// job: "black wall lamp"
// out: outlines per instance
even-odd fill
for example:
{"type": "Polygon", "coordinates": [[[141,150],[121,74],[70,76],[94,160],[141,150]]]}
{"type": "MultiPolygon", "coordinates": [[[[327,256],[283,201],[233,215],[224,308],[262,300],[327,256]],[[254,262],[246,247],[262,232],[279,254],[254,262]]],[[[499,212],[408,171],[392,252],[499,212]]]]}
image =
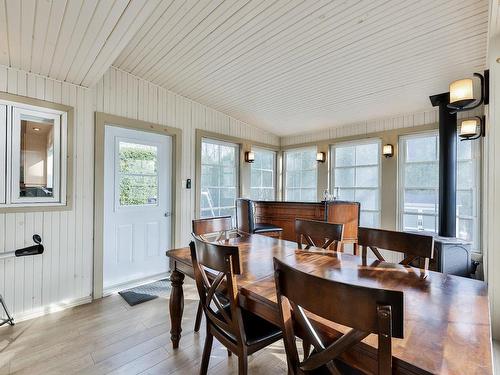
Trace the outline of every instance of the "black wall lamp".
{"type": "Polygon", "coordinates": [[[462,120],[460,124],[459,135],[461,141],[468,140],[474,140],[485,136],[485,117],[474,116],[475,117],[462,120]]]}
{"type": "Polygon", "coordinates": [[[251,151],[247,151],[246,153],[245,151],[245,162],[249,163],[253,163],[255,160],[255,153],[251,151]]]}
{"type": "Polygon", "coordinates": [[[324,163],[326,160],[326,153],[324,152],[317,152],[316,159],[317,163],[318,162],[324,163]]]}
{"type": "Polygon", "coordinates": [[[485,70],[483,74],[478,73],[474,73],[473,76],[479,79],[480,87],[480,93],[479,98],[474,92],[474,82],[473,78],[467,78],[454,81],[449,86],[449,92],[450,98],[447,107],[454,112],[468,111],[478,107],[482,104],[488,105],[489,101],[489,70],[485,70]]]}
{"type": "Polygon", "coordinates": [[[394,154],[394,146],[391,144],[387,144],[383,146],[383,152],[382,152],[385,157],[385,158],[389,158],[393,156],[394,154]]]}

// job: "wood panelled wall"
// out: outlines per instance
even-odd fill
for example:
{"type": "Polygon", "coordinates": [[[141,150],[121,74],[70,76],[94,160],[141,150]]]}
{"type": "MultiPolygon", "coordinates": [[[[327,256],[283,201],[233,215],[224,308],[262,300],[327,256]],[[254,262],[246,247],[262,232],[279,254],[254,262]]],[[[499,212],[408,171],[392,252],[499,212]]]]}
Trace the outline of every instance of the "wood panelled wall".
{"type": "Polygon", "coordinates": [[[41,234],[46,251],[42,256],[0,260],[0,292],[5,298],[9,307],[17,319],[50,311],[60,305],[80,303],[90,299],[92,267],[93,166],[93,103],[91,90],[5,67],[0,65],[0,91],[39,99],[75,107],[74,142],[74,159],[73,206],[71,210],[63,211],[23,213],[0,213],[0,252],[9,251],[32,244],[32,235],[36,233],[41,234]]]}
{"type": "MultiPolygon", "coordinates": [[[[0,214],[0,252],[8,251],[31,244],[33,232],[42,236],[46,250],[42,256],[16,259],[0,260],[0,290],[17,320],[47,312],[60,307],[90,301],[92,288],[93,224],[93,163],[94,111],[105,112],[125,117],[182,128],[182,179],[195,178],[195,128],[246,139],[279,145],[278,137],[216,111],[114,68],[109,69],[94,88],[88,89],[5,67],[0,65],[0,91],[68,105],[75,108],[74,154],[74,207],[67,211],[0,214]]],[[[194,216],[195,188],[189,190],[183,189],[181,195],[183,209],[181,213],[181,236],[177,244],[186,244],[191,230],[191,220],[194,216]]]]}

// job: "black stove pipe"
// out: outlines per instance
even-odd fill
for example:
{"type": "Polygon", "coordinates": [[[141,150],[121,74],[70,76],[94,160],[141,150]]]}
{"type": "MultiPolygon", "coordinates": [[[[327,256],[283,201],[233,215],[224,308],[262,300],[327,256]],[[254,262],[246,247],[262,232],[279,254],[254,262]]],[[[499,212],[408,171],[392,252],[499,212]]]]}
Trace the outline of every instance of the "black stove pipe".
{"type": "Polygon", "coordinates": [[[449,102],[449,93],[435,95],[430,97],[431,103],[435,106],[439,106],[439,228],[438,235],[445,237],[456,237],[456,198],[457,176],[457,117],[456,113],[451,113],[447,106],[449,102]]]}

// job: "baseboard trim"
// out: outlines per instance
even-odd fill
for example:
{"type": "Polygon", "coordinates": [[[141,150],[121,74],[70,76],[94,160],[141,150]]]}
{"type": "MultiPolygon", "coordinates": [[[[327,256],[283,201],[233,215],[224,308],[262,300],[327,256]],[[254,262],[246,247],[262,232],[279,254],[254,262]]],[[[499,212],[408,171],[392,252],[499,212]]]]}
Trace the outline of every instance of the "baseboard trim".
{"type": "Polygon", "coordinates": [[[54,303],[49,305],[34,309],[26,313],[16,314],[14,316],[14,322],[20,322],[43,316],[52,313],[92,302],[92,296],[83,297],[63,302],[54,303]]]}

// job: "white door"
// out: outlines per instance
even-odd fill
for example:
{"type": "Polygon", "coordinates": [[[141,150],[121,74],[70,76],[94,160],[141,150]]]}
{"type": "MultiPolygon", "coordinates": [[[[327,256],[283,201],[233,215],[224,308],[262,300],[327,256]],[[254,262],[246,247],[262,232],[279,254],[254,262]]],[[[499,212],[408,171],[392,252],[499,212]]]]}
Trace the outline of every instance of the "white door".
{"type": "Polygon", "coordinates": [[[106,125],[105,129],[104,202],[104,219],[103,286],[105,291],[115,286],[159,275],[163,275],[169,270],[165,251],[171,243],[171,200],[172,156],[171,137],[163,135],[106,125]]]}

